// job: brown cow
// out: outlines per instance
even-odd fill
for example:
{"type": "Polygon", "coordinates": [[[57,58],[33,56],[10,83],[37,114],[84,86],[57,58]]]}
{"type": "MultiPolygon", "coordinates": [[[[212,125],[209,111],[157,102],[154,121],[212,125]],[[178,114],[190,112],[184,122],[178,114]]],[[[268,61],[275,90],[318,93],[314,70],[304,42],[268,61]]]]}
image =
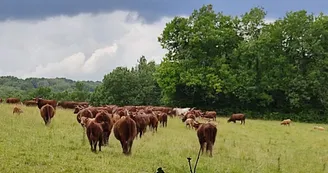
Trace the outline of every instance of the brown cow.
{"type": "Polygon", "coordinates": [[[166,113],[161,113],[159,114],[158,115],[158,119],[160,123],[161,125],[162,123],[162,127],[167,127],[167,123],[168,119],[167,117],[168,117],[166,113]]]}
{"type": "Polygon", "coordinates": [[[42,117],[45,123],[45,125],[49,125],[51,123],[51,119],[53,118],[55,114],[55,110],[52,105],[46,104],[42,106],[40,110],[41,117],[42,117]]]}
{"type": "Polygon", "coordinates": [[[57,106],[59,106],[65,109],[73,109],[79,104],[77,102],[73,101],[61,101],[59,102],[58,102],[57,106]]]}
{"type": "Polygon", "coordinates": [[[204,113],[202,117],[204,118],[213,119],[215,122],[216,120],[216,112],[214,111],[206,111],[205,114],[204,113]]]}
{"type": "Polygon", "coordinates": [[[121,117],[119,115],[115,113],[116,114],[112,114],[113,119],[113,123],[116,123],[121,117]]]}
{"type": "Polygon", "coordinates": [[[193,119],[191,118],[189,118],[185,121],[186,127],[186,128],[189,127],[189,129],[192,128],[194,128],[194,124],[197,122],[193,119]]]}
{"type": "Polygon", "coordinates": [[[197,121],[194,121],[193,126],[194,129],[196,130],[203,124],[205,123],[201,123],[197,121]]]}
{"type": "Polygon", "coordinates": [[[18,98],[7,98],[6,101],[6,103],[11,104],[19,103],[20,101],[20,99],[18,98]]]}
{"type": "Polygon", "coordinates": [[[136,106],[124,106],[123,109],[125,109],[129,111],[130,112],[136,112],[137,110],[136,106]]]}
{"type": "Polygon", "coordinates": [[[37,105],[36,101],[32,100],[27,100],[23,102],[24,105],[29,106],[37,106],[37,105]]]}
{"type": "Polygon", "coordinates": [[[81,123],[85,128],[86,126],[86,133],[89,141],[90,147],[91,145],[91,150],[92,152],[96,152],[97,143],[98,143],[99,149],[99,151],[101,151],[101,147],[103,142],[103,129],[101,125],[101,124],[96,122],[95,119],[91,119],[86,117],[82,117],[81,122],[81,123]]]}
{"type": "Polygon", "coordinates": [[[201,124],[199,128],[197,130],[197,134],[201,149],[202,154],[203,153],[205,145],[206,142],[206,154],[209,150],[210,152],[210,157],[212,157],[212,152],[213,146],[215,143],[217,133],[217,129],[216,126],[210,123],[203,123],[205,124],[201,124]]]}
{"type": "Polygon", "coordinates": [[[89,105],[89,103],[87,102],[77,102],[77,104],[84,107],[88,107],[89,105]]]}
{"type": "Polygon", "coordinates": [[[196,116],[195,116],[194,112],[188,112],[184,115],[183,115],[181,120],[183,121],[181,122],[185,122],[188,118],[196,120],[196,116]]]}
{"type": "Polygon", "coordinates": [[[121,107],[115,107],[112,111],[113,114],[115,114],[115,113],[119,115],[120,117],[125,116],[126,116],[126,112],[123,111],[125,110],[121,107]]]}
{"type": "Polygon", "coordinates": [[[16,105],[13,109],[13,114],[15,114],[15,113],[19,115],[24,112],[18,107],[16,105]]]}
{"type": "Polygon", "coordinates": [[[130,155],[133,143],[133,141],[135,138],[137,134],[137,129],[136,122],[130,118],[130,115],[123,117],[116,122],[114,126],[114,134],[116,139],[120,141],[123,152],[126,155],[130,155]]]}
{"type": "Polygon", "coordinates": [[[76,107],[75,105],[74,112],[72,113],[76,114],[80,111],[86,108],[80,105],[77,105],[76,107]]]}
{"type": "Polygon", "coordinates": [[[81,123],[81,119],[82,117],[93,118],[95,117],[95,113],[94,115],[90,110],[86,108],[87,109],[84,109],[78,112],[77,117],[78,124],[79,123],[81,123]]]}
{"type": "Polygon", "coordinates": [[[42,109],[40,108],[47,104],[51,105],[54,109],[56,109],[57,103],[57,101],[53,100],[48,100],[40,98],[36,97],[38,98],[33,98],[33,100],[35,100],[37,104],[39,109],[42,109]]]}
{"type": "Polygon", "coordinates": [[[132,113],[131,118],[135,121],[137,128],[137,134],[138,132],[140,139],[145,132],[146,132],[146,128],[149,123],[150,122],[149,117],[142,113],[138,113],[136,114],[132,113]]]}
{"type": "Polygon", "coordinates": [[[241,121],[241,125],[242,124],[246,125],[245,124],[246,115],[241,113],[237,113],[239,114],[232,114],[231,116],[227,121],[228,123],[232,121],[232,122],[236,123],[236,121],[241,121]]]}
{"type": "Polygon", "coordinates": [[[60,103],[59,101],[57,105],[60,106],[65,109],[74,109],[78,106],[84,108],[89,106],[89,103],[85,102],[81,102],[69,101],[61,101],[60,103]]]}
{"type": "Polygon", "coordinates": [[[154,132],[156,131],[157,133],[158,123],[158,119],[155,115],[151,114],[147,114],[149,115],[150,124],[149,122],[149,128],[152,129],[153,133],[154,132]]]}
{"type": "Polygon", "coordinates": [[[113,126],[113,122],[111,118],[111,115],[105,111],[100,111],[95,117],[95,122],[100,123],[101,123],[101,124],[103,131],[103,145],[108,145],[109,137],[111,133],[113,126]]]}

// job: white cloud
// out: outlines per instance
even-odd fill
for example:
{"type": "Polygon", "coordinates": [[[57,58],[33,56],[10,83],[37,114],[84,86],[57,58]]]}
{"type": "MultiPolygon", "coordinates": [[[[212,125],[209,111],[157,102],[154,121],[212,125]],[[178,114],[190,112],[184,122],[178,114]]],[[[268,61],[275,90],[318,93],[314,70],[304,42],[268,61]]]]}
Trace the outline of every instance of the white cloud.
{"type": "Polygon", "coordinates": [[[273,18],[267,18],[263,20],[265,21],[264,22],[267,24],[273,23],[277,20],[273,18]]]}
{"type": "Polygon", "coordinates": [[[145,55],[147,59],[154,60],[159,63],[165,53],[158,42],[157,38],[163,30],[166,23],[170,21],[170,18],[164,18],[152,24],[146,24],[141,18],[137,17],[138,13],[131,13],[123,11],[116,11],[116,12],[100,14],[81,14],[73,17],[61,16],[52,17],[41,21],[23,21],[17,20],[0,22],[0,75],[12,75],[23,78],[30,77],[65,77],[80,80],[101,80],[106,73],[108,73],[117,66],[132,66],[136,64],[138,59],[141,55],[145,55]]]}
{"type": "MultiPolygon", "coordinates": [[[[148,60],[154,60],[159,64],[166,51],[161,48],[156,38],[161,34],[165,26],[171,19],[165,17],[155,23],[147,24],[134,12],[116,11],[111,13],[96,14],[82,14],[75,16],[61,16],[51,17],[44,20],[34,21],[24,21],[20,20],[4,21],[0,22],[0,75],[11,75],[23,78],[30,77],[65,77],[77,80],[101,80],[103,76],[111,71],[118,66],[134,66],[141,55],[145,55],[148,60]]],[[[275,19],[267,19],[266,22],[271,22],[275,19]]]]}

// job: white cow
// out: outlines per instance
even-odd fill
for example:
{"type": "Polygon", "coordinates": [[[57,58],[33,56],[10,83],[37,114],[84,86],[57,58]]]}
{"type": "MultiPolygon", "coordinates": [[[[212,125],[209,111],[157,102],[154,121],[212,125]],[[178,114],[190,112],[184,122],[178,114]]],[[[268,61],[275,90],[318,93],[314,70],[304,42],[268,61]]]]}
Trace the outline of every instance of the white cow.
{"type": "Polygon", "coordinates": [[[176,116],[184,115],[192,108],[172,108],[174,109],[172,110],[176,112],[176,116]]]}

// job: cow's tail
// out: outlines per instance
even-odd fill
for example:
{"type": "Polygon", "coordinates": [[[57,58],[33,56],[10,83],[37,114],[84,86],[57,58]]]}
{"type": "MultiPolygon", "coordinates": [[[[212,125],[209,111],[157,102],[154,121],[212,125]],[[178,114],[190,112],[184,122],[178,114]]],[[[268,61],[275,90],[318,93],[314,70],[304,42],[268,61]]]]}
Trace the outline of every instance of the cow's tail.
{"type": "MultiPolygon", "coordinates": [[[[138,136],[138,132],[136,136],[134,136],[135,132],[135,128],[132,127],[134,126],[128,126],[128,129],[129,133],[128,131],[129,137],[127,141],[127,144],[130,144],[134,139],[134,138],[138,136]]],[[[131,122],[135,121],[131,119],[132,121],[131,122]]]]}
{"type": "Polygon", "coordinates": [[[89,130],[90,139],[92,139],[91,142],[93,146],[95,143],[96,135],[95,135],[93,130],[92,129],[91,127],[90,129],[86,129],[89,130]]]}
{"type": "Polygon", "coordinates": [[[212,127],[214,128],[209,128],[205,129],[205,134],[209,135],[208,136],[206,139],[207,146],[209,144],[211,144],[212,146],[214,145],[217,132],[217,131],[216,127],[212,127]]]}
{"type": "Polygon", "coordinates": [[[51,117],[52,109],[50,105],[46,107],[46,115],[47,123],[48,125],[51,121],[51,117]]]}

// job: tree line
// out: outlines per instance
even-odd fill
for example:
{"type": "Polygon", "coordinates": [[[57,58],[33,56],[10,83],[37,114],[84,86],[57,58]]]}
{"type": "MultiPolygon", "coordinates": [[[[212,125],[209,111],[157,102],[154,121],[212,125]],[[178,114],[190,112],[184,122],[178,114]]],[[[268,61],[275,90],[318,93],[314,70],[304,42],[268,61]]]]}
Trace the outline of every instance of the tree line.
{"type": "Polygon", "coordinates": [[[97,87],[91,100],[95,103],[102,104],[106,103],[117,104],[159,104],[184,107],[195,107],[207,110],[217,110],[219,114],[226,115],[235,112],[246,112],[250,118],[276,119],[291,118],[298,121],[315,122],[327,122],[328,90],[327,86],[328,82],[328,17],[322,13],[318,15],[309,14],[304,10],[293,12],[287,12],[285,16],[271,23],[265,21],[266,13],[263,8],[256,7],[240,16],[234,16],[226,15],[221,12],[217,13],[213,10],[212,5],[205,5],[194,11],[188,18],[176,17],[167,24],[158,39],[162,47],[168,51],[161,63],[157,66],[153,61],[142,65],[148,68],[140,68],[140,61],[137,67],[130,69],[119,67],[104,77],[103,83],[97,87]]]}
{"type": "Polygon", "coordinates": [[[65,100],[79,101],[83,101],[88,100],[91,94],[95,89],[101,82],[87,81],[74,81],[69,79],[63,78],[32,78],[20,79],[16,77],[10,76],[2,76],[0,79],[0,98],[16,97],[21,99],[21,101],[30,100],[35,97],[41,97],[49,99],[55,99],[60,101],[65,100]]]}
{"type": "Polygon", "coordinates": [[[179,107],[195,107],[206,110],[216,110],[219,115],[228,115],[232,113],[243,112],[249,117],[256,118],[280,120],[286,118],[290,118],[296,121],[311,122],[328,122],[327,110],[328,104],[328,16],[321,14],[317,15],[309,14],[304,10],[293,12],[287,12],[285,16],[270,23],[265,21],[266,13],[263,8],[256,7],[242,15],[236,16],[225,15],[222,11],[218,13],[213,10],[212,5],[205,5],[194,11],[188,18],[176,17],[167,23],[162,33],[158,38],[159,44],[168,51],[160,64],[147,60],[145,56],[140,57],[136,66],[131,68],[123,67],[118,67],[104,76],[103,80],[86,99],[95,105],[113,104],[120,105],[163,105],[179,107]]]}

